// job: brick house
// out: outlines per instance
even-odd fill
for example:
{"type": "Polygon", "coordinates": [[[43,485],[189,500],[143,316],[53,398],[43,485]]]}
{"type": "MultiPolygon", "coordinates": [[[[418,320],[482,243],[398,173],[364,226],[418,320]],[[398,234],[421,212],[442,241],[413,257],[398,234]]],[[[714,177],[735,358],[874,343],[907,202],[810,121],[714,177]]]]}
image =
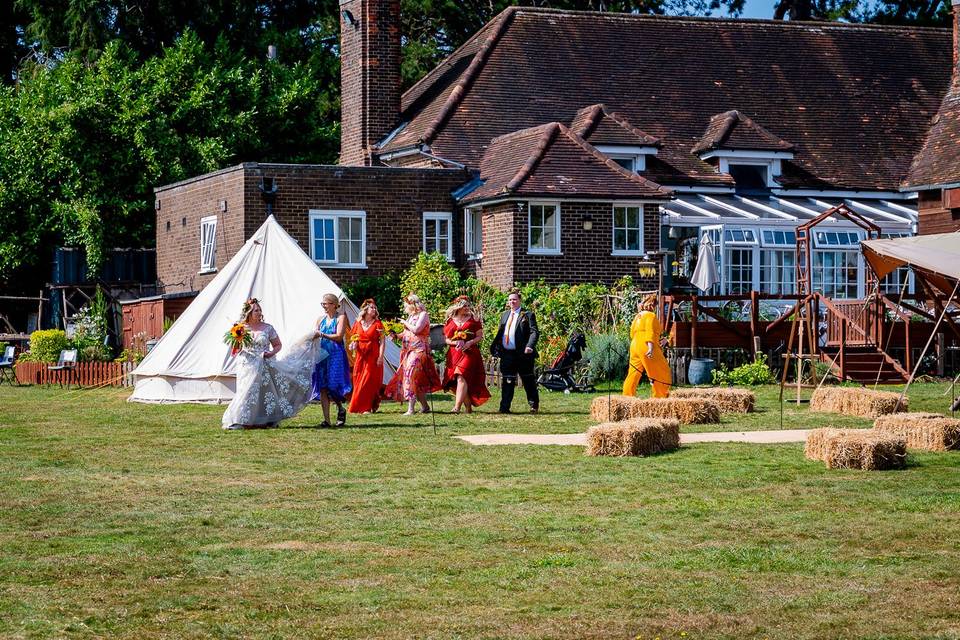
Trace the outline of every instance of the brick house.
{"type": "MultiPolygon", "coordinates": [[[[887,235],[916,233],[917,194],[900,186],[950,85],[950,32],[942,29],[628,15],[513,7],[502,12],[423,79],[400,95],[399,0],[341,0],[342,126],[340,166],[245,164],[156,189],[158,278],[166,292],[198,291],[264,219],[268,205],[304,249],[339,283],[404,268],[419,250],[439,251],[460,267],[502,287],[541,276],[549,282],[611,281],[637,273],[638,260],[654,255],[669,269],[675,256],[681,276],[693,240],[708,231],[719,241],[720,292],[792,291],[794,279],[793,229],[841,201],[881,225],[887,235]]],[[[837,221],[816,237],[816,286],[833,297],[862,297],[864,265],[859,255],[860,230],[837,221]]]]}

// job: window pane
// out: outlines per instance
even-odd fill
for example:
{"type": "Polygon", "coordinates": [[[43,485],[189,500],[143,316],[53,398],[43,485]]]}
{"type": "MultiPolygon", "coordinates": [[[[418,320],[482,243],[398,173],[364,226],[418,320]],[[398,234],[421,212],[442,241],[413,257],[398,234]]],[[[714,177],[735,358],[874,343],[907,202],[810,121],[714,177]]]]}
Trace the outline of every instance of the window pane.
{"type": "Polygon", "coordinates": [[[531,247],[538,248],[543,248],[541,240],[542,228],[535,227],[531,227],[530,231],[531,235],[531,247]]]}
{"type": "Polygon", "coordinates": [[[639,240],[639,231],[635,229],[627,230],[627,249],[636,251],[640,249],[639,240]]]}
{"type": "Polygon", "coordinates": [[[625,210],[621,208],[614,208],[614,228],[620,228],[625,227],[625,210]]]}
{"type": "Polygon", "coordinates": [[[618,250],[626,250],[626,231],[623,229],[615,229],[614,234],[614,248],[618,250]]]}

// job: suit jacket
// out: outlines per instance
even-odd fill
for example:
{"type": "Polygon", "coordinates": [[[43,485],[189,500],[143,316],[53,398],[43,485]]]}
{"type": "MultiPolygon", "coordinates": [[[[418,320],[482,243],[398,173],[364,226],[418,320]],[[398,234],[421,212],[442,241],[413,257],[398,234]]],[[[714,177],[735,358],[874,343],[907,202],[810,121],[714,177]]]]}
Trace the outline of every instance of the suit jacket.
{"type": "MultiPolygon", "coordinates": [[[[533,349],[532,357],[536,357],[536,346],[539,336],[537,321],[533,312],[521,308],[518,321],[514,334],[517,353],[523,354],[526,347],[533,349]]],[[[504,334],[511,311],[507,310],[502,314],[497,333],[491,345],[491,354],[497,356],[501,356],[504,350],[503,343],[504,334]]]]}

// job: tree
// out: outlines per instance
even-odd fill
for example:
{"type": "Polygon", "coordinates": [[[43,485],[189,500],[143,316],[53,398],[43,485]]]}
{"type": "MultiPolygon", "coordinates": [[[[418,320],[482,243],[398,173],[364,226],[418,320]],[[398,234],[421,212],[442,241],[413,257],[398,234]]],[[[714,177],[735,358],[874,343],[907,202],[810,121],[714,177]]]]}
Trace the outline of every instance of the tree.
{"type": "Polygon", "coordinates": [[[141,63],[136,54],[120,43],[110,43],[92,64],[73,53],[52,68],[32,63],[22,67],[18,86],[0,88],[0,221],[0,280],[28,272],[49,258],[44,251],[57,244],[83,245],[94,271],[100,265],[104,249],[114,246],[151,246],[153,242],[153,188],[246,160],[309,162],[332,162],[338,145],[335,65],[283,64],[273,61],[251,60],[228,50],[227,45],[208,48],[190,31],[169,48],[141,63]]]}

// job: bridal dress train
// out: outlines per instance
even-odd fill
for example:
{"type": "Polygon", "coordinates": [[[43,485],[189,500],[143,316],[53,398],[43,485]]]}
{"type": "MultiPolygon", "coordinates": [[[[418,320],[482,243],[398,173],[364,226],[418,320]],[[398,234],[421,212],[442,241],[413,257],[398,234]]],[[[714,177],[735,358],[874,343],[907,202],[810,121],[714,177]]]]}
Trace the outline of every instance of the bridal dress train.
{"type": "Polygon", "coordinates": [[[236,392],[222,418],[223,429],[273,426],[281,420],[292,417],[310,402],[312,391],[311,377],[315,364],[327,356],[318,339],[313,339],[312,332],[281,351],[277,357],[264,358],[263,354],[270,350],[270,342],[278,336],[272,326],[266,324],[263,330],[251,331],[252,343],[237,355],[238,360],[236,392]]]}

